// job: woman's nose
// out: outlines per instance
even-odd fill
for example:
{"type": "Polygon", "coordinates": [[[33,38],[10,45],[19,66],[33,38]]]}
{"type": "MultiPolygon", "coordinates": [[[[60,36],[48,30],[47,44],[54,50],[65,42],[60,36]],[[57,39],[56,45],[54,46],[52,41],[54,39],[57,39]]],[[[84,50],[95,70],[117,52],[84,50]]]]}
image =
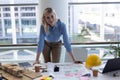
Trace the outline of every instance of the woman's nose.
{"type": "Polygon", "coordinates": [[[50,21],[53,21],[52,17],[51,19],[50,17],[50,21]]]}

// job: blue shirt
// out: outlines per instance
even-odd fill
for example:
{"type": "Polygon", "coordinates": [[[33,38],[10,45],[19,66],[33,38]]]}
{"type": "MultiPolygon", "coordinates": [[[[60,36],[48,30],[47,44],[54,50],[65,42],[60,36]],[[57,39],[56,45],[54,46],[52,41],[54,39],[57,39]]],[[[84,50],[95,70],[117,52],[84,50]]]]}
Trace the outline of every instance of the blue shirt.
{"type": "Polygon", "coordinates": [[[60,41],[61,37],[63,38],[64,45],[67,51],[70,52],[72,51],[71,46],[69,42],[69,41],[66,29],[66,25],[62,22],[59,20],[55,23],[57,24],[53,27],[50,27],[49,25],[49,32],[47,35],[45,32],[43,24],[42,26],[41,24],[40,31],[39,39],[37,52],[40,53],[43,51],[44,44],[44,40],[45,40],[49,42],[56,42],[60,41]]]}

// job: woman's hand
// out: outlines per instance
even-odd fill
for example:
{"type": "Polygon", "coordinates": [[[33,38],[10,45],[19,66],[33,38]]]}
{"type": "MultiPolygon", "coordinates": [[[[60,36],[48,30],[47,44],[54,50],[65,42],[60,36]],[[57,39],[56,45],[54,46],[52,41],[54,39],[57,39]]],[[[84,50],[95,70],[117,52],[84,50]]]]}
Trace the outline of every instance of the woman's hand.
{"type": "Polygon", "coordinates": [[[33,64],[33,65],[41,63],[39,61],[35,61],[33,64]]]}
{"type": "Polygon", "coordinates": [[[73,60],[74,63],[78,64],[82,64],[84,62],[80,61],[76,61],[75,57],[74,57],[72,52],[69,52],[70,55],[73,60]]]}
{"type": "Polygon", "coordinates": [[[74,63],[79,64],[83,64],[83,62],[81,61],[74,61],[74,63]]]}

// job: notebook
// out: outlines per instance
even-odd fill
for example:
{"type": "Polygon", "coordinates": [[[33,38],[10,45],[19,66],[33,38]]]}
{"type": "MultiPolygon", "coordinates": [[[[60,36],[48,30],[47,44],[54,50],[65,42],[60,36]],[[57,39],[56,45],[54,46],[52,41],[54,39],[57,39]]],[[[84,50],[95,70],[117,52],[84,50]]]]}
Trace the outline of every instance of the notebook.
{"type": "Polygon", "coordinates": [[[116,58],[112,59],[107,60],[107,62],[105,63],[103,63],[102,67],[99,68],[99,72],[103,73],[112,72],[110,71],[120,70],[120,58],[116,58]]]}

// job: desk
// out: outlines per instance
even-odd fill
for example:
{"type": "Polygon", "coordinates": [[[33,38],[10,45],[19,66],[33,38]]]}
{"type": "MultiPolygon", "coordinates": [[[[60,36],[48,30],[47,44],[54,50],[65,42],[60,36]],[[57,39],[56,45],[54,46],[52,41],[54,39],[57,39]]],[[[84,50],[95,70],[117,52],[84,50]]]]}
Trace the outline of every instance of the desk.
{"type": "MultiPolygon", "coordinates": [[[[84,77],[84,80],[88,80],[89,78],[90,77],[84,75],[90,75],[90,73],[85,67],[83,64],[79,64],[69,63],[47,63],[46,67],[47,65],[47,72],[43,73],[40,73],[45,76],[47,75],[47,76],[51,75],[55,78],[52,80],[83,80],[84,77]],[[59,68],[59,71],[55,72],[54,70],[56,66],[59,68]]],[[[33,79],[36,80],[40,80],[40,78],[35,78],[37,79],[33,79]]]]}
{"type": "MultiPolygon", "coordinates": [[[[100,73],[99,72],[98,77],[93,77],[92,75],[92,71],[91,70],[87,70],[90,72],[91,75],[92,76],[87,79],[71,78],[68,79],[68,77],[64,78],[66,77],[63,78],[63,73],[55,73],[58,74],[60,75],[58,77],[58,75],[52,80],[120,80],[120,70],[110,72],[102,74],[100,73]],[[113,77],[113,73],[116,73],[117,71],[119,76],[115,77],[113,77]]],[[[50,73],[45,72],[47,73],[41,73],[44,75],[51,75],[51,74],[55,76],[55,74],[53,73],[52,72],[50,73]]],[[[33,79],[36,80],[40,80],[40,78],[35,78],[37,79],[33,79]]]]}
{"type": "MultiPolygon", "coordinates": [[[[113,77],[113,73],[116,72],[116,71],[113,71],[113,72],[109,72],[109,73],[101,74],[100,72],[99,74],[98,77],[94,77],[91,75],[91,77],[88,80],[120,80],[120,76],[119,77],[113,77]]],[[[37,78],[33,80],[40,80],[40,78],[37,78]]],[[[55,80],[64,80],[60,78],[55,80]]],[[[47,73],[43,75],[47,75],[47,73]]],[[[120,72],[120,69],[119,72],[120,72]]],[[[117,71],[118,72],[118,71],[117,71]]],[[[120,75],[120,74],[119,75],[120,75]]],[[[77,79],[76,79],[77,80],[77,79]]],[[[79,80],[79,79],[78,80],[79,80]]]]}
{"type": "MultiPolygon", "coordinates": [[[[120,70],[110,72],[102,74],[100,73],[99,72],[98,77],[93,77],[92,75],[92,71],[90,70],[84,72],[86,73],[90,73],[91,75],[91,77],[85,79],[81,79],[73,77],[71,78],[67,77],[63,77],[64,73],[63,72],[57,73],[58,72],[54,73],[53,73],[52,69],[50,72],[39,73],[39,74],[46,75],[53,75],[56,77],[52,80],[120,80],[120,70]],[[116,73],[117,71],[119,76],[117,77],[113,77],[113,73],[116,73]]],[[[28,77],[23,76],[25,77],[19,80],[40,80],[40,77],[33,79],[28,79],[28,77]]],[[[71,66],[73,66],[73,65],[69,66],[66,67],[68,67],[72,70],[74,70],[71,66]]],[[[20,79],[16,79],[14,77],[11,79],[8,80],[18,80],[20,79]]],[[[62,66],[66,65],[66,63],[61,65],[64,65],[62,66]]],[[[62,69],[63,71],[65,67],[63,67],[62,69]]],[[[49,66],[48,67],[52,67],[53,65],[49,66]]],[[[43,66],[46,66],[46,64],[44,65],[43,63],[43,66]]],[[[79,68],[78,66],[76,69],[79,68]]],[[[48,69],[50,70],[51,68],[48,69]]],[[[32,67],[32,69],[33,69],[33,68],[32,67]]]]}

